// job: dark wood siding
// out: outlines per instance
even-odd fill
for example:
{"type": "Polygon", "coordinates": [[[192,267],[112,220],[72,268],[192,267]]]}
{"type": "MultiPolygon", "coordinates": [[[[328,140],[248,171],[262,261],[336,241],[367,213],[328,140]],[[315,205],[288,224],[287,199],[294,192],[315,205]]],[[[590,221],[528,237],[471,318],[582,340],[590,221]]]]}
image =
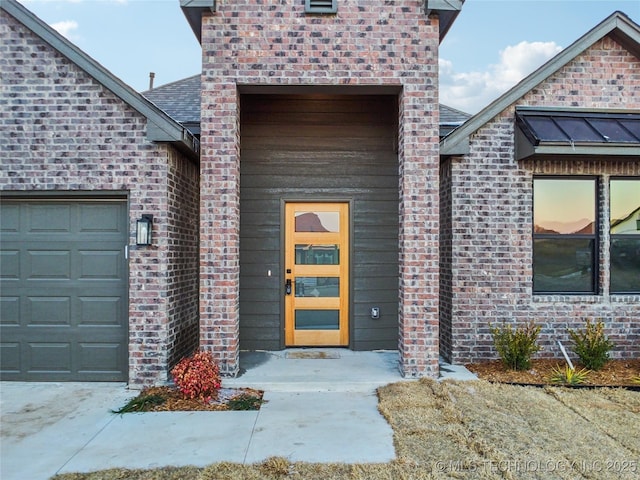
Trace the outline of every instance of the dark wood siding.
{"type": "Polygon", "coordinates": [[[243,95],[241,99],[241,143],[240,336],[241,349],[278,349],[283,347],[283,322],[281,318],[281,286],[283,275],[281,264],[281,200],[351,200],[353,205],[351,285],[350,347],[357,350],[396,349],[398,333],[398,214],[397,97],[388,95],[373,96],[281,95],[243,95]],[[382,318],[374,320],[369,317],[372,306],[380,307],[382,318]]]}

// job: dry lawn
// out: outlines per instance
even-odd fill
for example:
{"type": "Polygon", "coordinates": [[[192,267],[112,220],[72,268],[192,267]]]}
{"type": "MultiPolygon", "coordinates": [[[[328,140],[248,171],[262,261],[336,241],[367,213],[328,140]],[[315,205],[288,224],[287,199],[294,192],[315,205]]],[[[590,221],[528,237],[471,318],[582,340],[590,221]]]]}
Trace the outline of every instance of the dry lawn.
{"type": "Polygon", "coordinates": [[[379,389],[379,409],[394,429],[397,460],[386,464],[353,465],[292,463],[283,458],[272,458],[260,464],[248,465],[220,463],[204,468],[167,468],[152,470],[110,470],[86,474],[67,474],[55,476],[55,480],[211,480],[294,479],[317,480],[347,479],[351,480],[456,479],[634,479],[640,478],[640,392],[620,389],[568,389],[556,387],[535,388],[489,383],[485,381],[462,382],[423,380],[413,382],[400,382],[379,389]]]}

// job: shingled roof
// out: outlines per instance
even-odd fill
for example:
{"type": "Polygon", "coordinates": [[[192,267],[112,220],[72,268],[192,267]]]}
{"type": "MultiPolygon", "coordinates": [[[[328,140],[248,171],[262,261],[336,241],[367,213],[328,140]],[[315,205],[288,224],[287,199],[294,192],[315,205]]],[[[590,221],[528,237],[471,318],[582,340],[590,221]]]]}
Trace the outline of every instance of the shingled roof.
{"type": "MultiPolygon", "coordinates": [[[[200,135],[200,122],[201,108],[200,104],[201,78],[199,74],[187,78],[163,85],[153,89],[142,92],[145,97],[194,134],[200,135]]],[[[471,115],[448,106],[440,104],[440,136],[443,137],[465,122],[471,115]]]]}

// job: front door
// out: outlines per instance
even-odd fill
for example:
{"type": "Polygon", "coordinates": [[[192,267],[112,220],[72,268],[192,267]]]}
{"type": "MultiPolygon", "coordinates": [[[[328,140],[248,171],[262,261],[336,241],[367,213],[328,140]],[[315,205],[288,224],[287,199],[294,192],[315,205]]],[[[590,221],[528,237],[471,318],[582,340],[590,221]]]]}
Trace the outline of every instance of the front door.
{"type": "Polygon", "coordinates": [[[349,279],[349,203],[285,203],[285,340],[286,346],[347,346],[349,341],[348,331],[349,279]]]}

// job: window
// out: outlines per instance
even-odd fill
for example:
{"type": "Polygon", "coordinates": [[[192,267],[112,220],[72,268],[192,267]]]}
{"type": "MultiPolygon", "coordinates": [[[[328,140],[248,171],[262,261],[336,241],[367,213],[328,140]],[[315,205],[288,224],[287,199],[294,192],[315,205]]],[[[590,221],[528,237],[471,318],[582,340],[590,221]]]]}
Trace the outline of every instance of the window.
{"type": "Polygon", "coordinates": [[[620,179],[610,180],[610,272],[610,293],[635,293],[640,292],[640,179],[620,179]]]}
{"type": "Polygon", "coordinates": [[[534,178],[534,204],[533,208],[534,222],[533,255],[533,293],[563,293],[568,294],[595,293],[597,282],[597,183],[595,178],[534,178]]]}

